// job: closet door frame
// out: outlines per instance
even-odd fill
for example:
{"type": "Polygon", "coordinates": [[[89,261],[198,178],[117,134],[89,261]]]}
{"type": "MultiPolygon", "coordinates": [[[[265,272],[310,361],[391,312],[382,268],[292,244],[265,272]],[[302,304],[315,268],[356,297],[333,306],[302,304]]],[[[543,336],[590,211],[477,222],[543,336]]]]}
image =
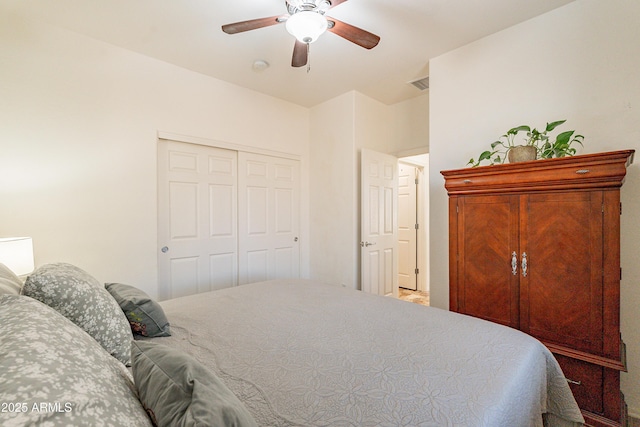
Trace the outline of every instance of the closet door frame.
{"type": "MultiPolygon", "coordinates": [[[[220,141],[159,131],[157,135],[158,139],[158,149],[160,145],[160,141],[165,140],[171,142],[193,144],[219,149],[235,151],[237,160],[242,152],[247,155],[261,155],[279,159],[283,159],[284,164],[288,161],[297,161],[295,176],[295,208],[294,229],[290,238],[295,240],[295,256],[298,262],[291,274],[296,277],[300,276],[302,260],[300,246],[302,202],[300,198],[301,186],[301,156],[293,154],[241,145],[220,141]]],[[[167,272],[162,266],[167,252],[163,252],[163,248],[168,245],[162,241],[164,233],[160,231],[162,217],[167,214],[162,212],[161,200],[158,199],[158,240],[157,244],[158,266],[159,300],[171,298],[174,293],[171,288],[170,277],[167,272]]],[[[241,275],[242,268],[239,250],[236,246],[236,279],[230,286],[235,286],[241,283],[246,283],[246,278],[251,275],[241,275]],[[239,277],[245,277],[244,281],[240,282],[239,277]]],[[[278,269],[274,269],[274,274],[270,274],[268,279],[282,276],[278,269]]],[[[199,284],[199,292],[208,290],[205,285],[199,284]]],[[[241,231],[241,226],[237,220],[236,234],[241,231]]],[[[242,239],[238,236],[238,246],[242,239]]],[[[240,192],[239,184],[235,189],[240,192]]],[[[240,215],[238,210],[236,216],[240,215]]],[[[275,246],[284,246],[280,244],[275,246]]]]}

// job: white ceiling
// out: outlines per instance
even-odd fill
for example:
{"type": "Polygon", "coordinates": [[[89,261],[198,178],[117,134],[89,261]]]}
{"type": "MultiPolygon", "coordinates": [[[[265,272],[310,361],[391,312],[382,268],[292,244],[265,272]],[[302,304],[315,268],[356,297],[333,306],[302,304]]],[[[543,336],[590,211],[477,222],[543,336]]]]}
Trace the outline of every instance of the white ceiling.
{"type": "Polygon", "coordinates": [[[0,13],[9,12],[34,20],[62,27],[93,38],[257,91],[309,107],[351,90],[356,90],[386,104],[393,104],[424,93],[407,83],[426,76],[430,59],[475,40],[569,3],[574,0],[349,0],[330,10],[327,15],[369,31],[381,37],[379,45],[371,50],[364,49],[334,34],[328,32],[310,46],[310,70],[290,67],[294,39],[281,24],[229,36],[220,30],[223,24],[287,13],[284,0],[0,0],[0,13]],[[267,61],[271,67],[261,72],[253,71],[252,64],[257,60],[267,61]]]}

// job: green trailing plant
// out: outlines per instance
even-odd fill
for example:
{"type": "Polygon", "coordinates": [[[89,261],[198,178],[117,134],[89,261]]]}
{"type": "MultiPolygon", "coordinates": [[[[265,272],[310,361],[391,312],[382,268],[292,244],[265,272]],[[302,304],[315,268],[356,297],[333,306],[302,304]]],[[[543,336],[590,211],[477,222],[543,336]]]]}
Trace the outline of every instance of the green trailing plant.
{"type": "Polygon", "coordinates": [[[583,146],[584,135],[575,134],[574,130],[566,131],[558,134],[554,139],[548,134],[567,121],[561,120],[546,124],[544,132],[526,125],[515,127],[509,130],[496,141],[491,144],[491,149],[481,153],[477,160],[473,158],[466,164],[474,167],[478,166],[484,161],[491,165],[504,163],[507,157],[508,151],[512,148],[519,145],[526,145],[536,147],[537,159],[544,159],[558,157],[573,156],[577,150],[572,145],[576,143],[583,146]],[[526,135],[520,142],[515,139],[522,134],[526,135]]]}

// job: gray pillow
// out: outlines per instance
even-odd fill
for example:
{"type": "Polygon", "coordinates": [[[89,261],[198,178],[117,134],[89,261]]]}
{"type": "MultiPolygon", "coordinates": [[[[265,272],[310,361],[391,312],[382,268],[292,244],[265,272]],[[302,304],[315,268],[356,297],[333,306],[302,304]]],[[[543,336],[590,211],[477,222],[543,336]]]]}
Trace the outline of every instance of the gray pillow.
{"type": "Polygon", "coordinates": [[[129,322],[134,335],[140,335],[146,337],[157,337],[170,336],[170,325],[162,308],[158,303],[150,298],[146,293],[139,289],[129,285],[117,283],[106,283],[105,286],[107,290],[115,299],[126,316],[129,322]]]}
{"type": "Polygon", "coordinates": [[[77,325],[99,342],[105,350],[125,364],[130,364],[130,344],[132,337],[130,326],[126,317],[115,300],[97,280],[81,269],[70,264],[62,263],[42,265],[27,278],[22,293],[36,299],[53,308],[77,325]]]}
{"type": "Polygon", "coordinates": [[[5,264],[0,263],[0,295],[6,294],[19,295],[22,287],[22,281],[16,276],[14,272],[4,265],[5,264]]]}
{"type": "Polygon", "coordinates": [[[58,312],[34,299],[20,295],[2,295],[0,301],[0,401],[3,405],[0,422],[4,426],[126,426],[152,426],[151,422],[138,398],[132,376],[124,365],[108,354],[96,341],[58,312]]]}
{"type": "Polygon", "coordinates": [[[189,355],[178,350],[149,341],[133,341],[132,346],[132,365],[133,375],[142,403],[158,425],[175,427],[199,425],[204,426],[256,426],[256,422],[243,404],[226,386],[218,377],[189,355]]]}

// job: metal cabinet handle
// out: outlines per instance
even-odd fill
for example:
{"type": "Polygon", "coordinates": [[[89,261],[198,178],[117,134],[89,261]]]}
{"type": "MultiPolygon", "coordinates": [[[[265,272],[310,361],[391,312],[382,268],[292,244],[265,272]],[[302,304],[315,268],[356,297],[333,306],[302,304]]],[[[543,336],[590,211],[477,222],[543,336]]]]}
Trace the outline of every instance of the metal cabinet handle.
{"type": "Polygon", "coordinates": [[[512,253],[511,263],[512,275],[517,275],[517,254],[514,250],[512,253]]]}
{"type": "Polygon", "coordinates": [[[522,276],[525,277],[527,276],[527,256],[526,252],[523,252],[522,257],[521,267],[522,271],[522,276]]]}
{"type": "Polygon", "coordinates": [[[576,381],[566,378],[565,378],[568,383],[571,384],[577,385],[581,385],[581,381],[576,381]]]}

